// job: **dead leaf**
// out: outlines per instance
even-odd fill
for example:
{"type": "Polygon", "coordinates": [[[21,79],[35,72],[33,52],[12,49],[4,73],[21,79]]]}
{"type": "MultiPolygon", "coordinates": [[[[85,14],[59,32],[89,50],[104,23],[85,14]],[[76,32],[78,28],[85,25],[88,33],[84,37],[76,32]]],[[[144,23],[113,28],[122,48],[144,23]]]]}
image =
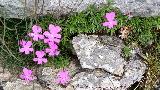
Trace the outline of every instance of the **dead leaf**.
{"type": "Polygon", "coordinates": [[[124,26],[124,28],[123,26],[120,30],[121,35],[118,36],[122,38],[120,39],[127,39],[130,32],[131,32],[131,28],[129,27],[124,26]]]}

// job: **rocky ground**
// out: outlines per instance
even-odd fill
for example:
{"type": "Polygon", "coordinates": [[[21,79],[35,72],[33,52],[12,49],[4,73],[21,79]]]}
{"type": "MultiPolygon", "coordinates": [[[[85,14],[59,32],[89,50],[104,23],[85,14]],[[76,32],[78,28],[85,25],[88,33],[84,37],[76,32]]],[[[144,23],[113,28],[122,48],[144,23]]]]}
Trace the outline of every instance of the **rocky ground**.
{"type": "MultiPolygon", "coordinates": [[[[66,69],[69,71],[72,78],[68,85],[65,87],[60,86],[55,83],[56,75],[59,70],[53,67],[42,67],[38,68],[37,79],[31,83],[27,84],[22,80],[17,77],[13,76],[6,70],[0,74],[2,84],[0,85],[2,86],[4,90],[57,90],[99,90],[104,89],[109,90],[113,89],[114,90],[125,90],[130,87],[136,82],[138,82],[142,79],[146,69],[147,69],[146,65],[142,61],[138,55],[139,53],[140,55],[140,51],[137,47],[131,51],[132,55],[127,62],[122,56],[121,53],[124,46],[123,42],[119,38],[107,36],[103,36],[91,35],[87,36],[82,34],[77,36],[73,38],[72,43],[76,54],[78,58],[78,59],[75,58],[66,69]]],[[[0,70],[3,71],[3,69],[0,70]]]]}

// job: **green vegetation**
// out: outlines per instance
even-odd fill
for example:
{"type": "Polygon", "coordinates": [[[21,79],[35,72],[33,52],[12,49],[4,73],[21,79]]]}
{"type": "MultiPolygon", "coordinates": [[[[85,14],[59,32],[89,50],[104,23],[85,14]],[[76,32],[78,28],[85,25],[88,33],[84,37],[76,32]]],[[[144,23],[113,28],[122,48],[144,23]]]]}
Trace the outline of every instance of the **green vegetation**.
{"type": "MultiPolygon", "coordinates": [[[[93,6],[89,6],[88,10],[78,13],[74,13],[70,15],[56,19],[51,15],[47,15],[42,17],[37,17],[37,19],[29,18],[23,20],[15,19],[7,19],[1,18],[0,25],[0,59],[4,66],[5,67],[10,69],[11,70],[16,69],[16,70],[20,69],[25,66],[30,67],[36,66],[32,60],[34,56],[32,55],[24,55],[20,53],[19,52],[18,40],[24,38],[28,39],[26,36],[28,32],[30,32],[33,24],[37,24],[41,26],[45,31],[50,23],[58,25],[62,27],[62,40],[59,46],[61,53],[59,57],[51,58],[49,58],[49,61],[46,66],[54,65],[58,68],[67,66],[69,64],[70,58],[72,54],[72,46],[70,42],[71,42],[72,38],[78,34],[82,33],[91,34],[102,31],[106,31],[106,35],[120,36],[119,35],[119,30],[124,26],[129,26],[131,27],[131,31],[127,39],[124,40],[126,46],[128,46],[135,42],[139,44],[137,45],[142,49],[144,54],[146,58],[144,58],[146,63],[149,67],[148,71],[145,77],[145,85],[142,84],[141,87],[143,87],[147,90],[151,90],[153,87],[157,79],[160,74],[160,40],[160,17],[134,17],[130,19],[132,20],[128,20],[128,16],[123,15],[117,8],[113,8],[108,6],[105,6],[100,8],[96,8],[93,6]],[[113,28],[114,29],[109,29],[100,25],[106,20],[102,17],[106,14],[105,13],[109,12],[112,11],[116,12],[116,18],[118,21],[118,25],[113,28]],[[153,82],[151,83],[147,83],[151,81],[153,82]]],[[[124,53],[125,57],[129,57],[130,53],[129,55],[130,48],[125,46],[124,51],[124,53]]],[[[34,46],[39,45],[40,45],[40,48],[44,48],[46,46],[41,44],[41,42],[34,43],[34,46]]]]}
{"type": "Polygon", "coordinates": [[[131,51],[130,53],[131,49],[127,46],[126,46],[122,49],[124,50],[122,50],[124,55],[122,55],[126,58],[129,58],[131,55],[131,51]]]}

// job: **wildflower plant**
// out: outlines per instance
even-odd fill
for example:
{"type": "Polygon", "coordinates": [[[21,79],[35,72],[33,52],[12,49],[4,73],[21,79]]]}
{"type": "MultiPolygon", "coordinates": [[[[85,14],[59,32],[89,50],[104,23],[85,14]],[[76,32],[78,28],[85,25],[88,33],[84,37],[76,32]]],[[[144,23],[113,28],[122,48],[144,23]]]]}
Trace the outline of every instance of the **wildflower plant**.
{"type": "MultiPolygon", "coordinates": [[[[55,26],[57,25],[50,24],[48,28],[48,30],[42,30],[42,28],[41,27],[37,25],[33,25],[32,30],[33,31],[28,34],[28,35],[31,39],[31,41],[26,41],[22,40],[21,39],[20,44],[22,47],[20,50],[20,52],[25,52],[25,54],[29,54],[29,53],[34,51],[36,53],[33,53],[35,57],[33,59],[34,62],[41,65],[47,63],[47,61],[48,61],[46,57],[53,57],[59,55],[60,51],[59,52],[58,46],[61,40],[61,36],[60,31],[62,30],[60,26],[55,26]],[[35,42],[40,42],[39,41],[43,42],[43,44],[49,46],[45,48],[43,48],[40,50],[34,47],[34,45],[31,44],[35,42]],[[33,47],[31,47],[32,45],[33,47]]],[[[57,84],[66,85],[70,80],[69,72],[67,70],[64,70],[60,71],[57,75],[57,81],[56,79],[57,84]]],[[[110,29],[114,27],[116,24],[117,26],[117,20],[115,19],[116,15],[115,17],[115,12],[109,12],[111,13],[106,13],[105,18],[108,20],[102,24],[104,25],[102,26],[105,26],[109,28],[110,29]]],[[[21,78],[23,79],[22,76],[21,78]]]]}
{"type": "MultiPolygon", "coordinates": [[[[32,30],[32,32],[27,35],[32,38],[33,42],[37,42],[41,40],[44,43],[42,44],[46,44],[48,47],[44,49],[40,50],[36,50],[34,47],[30,47],[32,46],[32,41],[27,41],[21,40],[20,39],[19,44],[22,48],[20,48],[20,52],[25,52],[25,54],[29,54],[31,52],[35,51],[35,55],[34,55],[35,57],[33,59],[34,62],[41,65],[47,63],[48,59],[47,61],[47,57],[46,59],[47,55],[50,57],[53,57],[59,55],[60,51],[58,49],[58,45],[60,42],[61,38],[61,34],[59,34],[61,30],[62,29],[58,26],[51,24],[50,24],[48,29],[50,30],[48,31],[44,31],[44,32],[43,34],[42,29],[41,27],[37,25],[33,25],[32,30]],[[34,50],[32,49],[34,48],[34,50]]],[[[56,82],[57,84],[66,85],[70,80],[70,78],[69,71],[65,70],[60,71],[57,75],[57,79],[56,82]]],[[[34,80],[32,77],[32,71],[26,68],[23,68],[23,72],[20,76],[20,78],[28,82],[34,80]]]]}
{"type": "MultiPolygon", "coordinates": [[[[47,61],[47,57],[46,59],[47,55],[50,57],[53,57],[59,55],[60,51],[58,49],[58,45],[61,39],[61,34],[59,34],[61,30],[62,29],[58,26],[51,24],[49,26],[49,31],[44,31],[44,33],[41,31],[43,31],[41,27],[37,25],[33,25],[32,30],[32,32],[28,34],[29,38],[30,36],[32,40],[31,41],[27,41],[23,40],[23,39],[19,41],[19,44],[21,48],[18,50],[22,53],[24,52],[25,54],[29,54],[34,51],[36,53],[33,53],[35,57],[33,59],[34,62],[41,65],[47,63],[48,59],[47,61]],[[44,49],[40,50],[35,50],[38,48],[35,48],[32,44],[32,43],[40,41],[44,41],[43,44],[47,44],[47,46],[50,46],[44,49]]],[[[20,76],[21,79],[23,79],[28,82],[33,80],[32,76],[31,78],[32,71],[26,68],[23,68],[23,72],[20,76]]]]}

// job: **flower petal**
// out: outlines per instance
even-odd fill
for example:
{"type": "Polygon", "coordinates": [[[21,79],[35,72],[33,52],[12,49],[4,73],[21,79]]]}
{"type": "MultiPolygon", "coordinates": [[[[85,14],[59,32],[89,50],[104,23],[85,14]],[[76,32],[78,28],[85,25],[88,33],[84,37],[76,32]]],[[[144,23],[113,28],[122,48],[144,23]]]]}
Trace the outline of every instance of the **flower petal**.
{"type": "Polygon", "coordinates": [[[109,12],[111,13],[106,13],[105,18],[109,21],[110,21],[114,20],[115,16],[115,12],[109,12]]]}
{"type": "Polygon", "coordinates": [[[47,59],[45,57],[43,60],[44,63],[47,63],[47,59]]]}
{"type": "Polygon", "coordinates": [[[26,50],[24,48],[20,48],[19,50],[20,52],[24,52],[26,50]]]}
{"type": "Polygon", "coordinates": [[[28,41],[25,46],[28,47],[30,47],[32,44],[32,42],[30,41],[28,41]]]}
{"type": "Polygon", "coordinates": [[[105,22],[104,21],[103,26],[109,26],[109,22],[105,22]]]}
{"type": "Polygon", "coordinates": [[[42,32],[42,28],[40,26],[34,25],[32,28],[32,30],[34,33],[38,33],[42,32]]]}
{"type": "Polygon", "coordinates": [[[38,58],[42,58],[45,54],[44,51],[36,51],[36,54],[38,58]]]}
{"type": "Polygon", "coordinates": [[[45,35],[47,37],[51,34],[47,31],[46,31],[42,34],[45,35]]]}
{"type": "Polygon", "coordinates": [[[56,34],[61,31],[61,28],[58,26],[56,26],[52,24],[49,25],[49,29],[51,33],[52,34],[56,34]]]}
{"type": "Polygon", "coordinates": [[[34,58],[33,61],[35,61],[35,62],[39,60],[36,58],[34,58]]]}

